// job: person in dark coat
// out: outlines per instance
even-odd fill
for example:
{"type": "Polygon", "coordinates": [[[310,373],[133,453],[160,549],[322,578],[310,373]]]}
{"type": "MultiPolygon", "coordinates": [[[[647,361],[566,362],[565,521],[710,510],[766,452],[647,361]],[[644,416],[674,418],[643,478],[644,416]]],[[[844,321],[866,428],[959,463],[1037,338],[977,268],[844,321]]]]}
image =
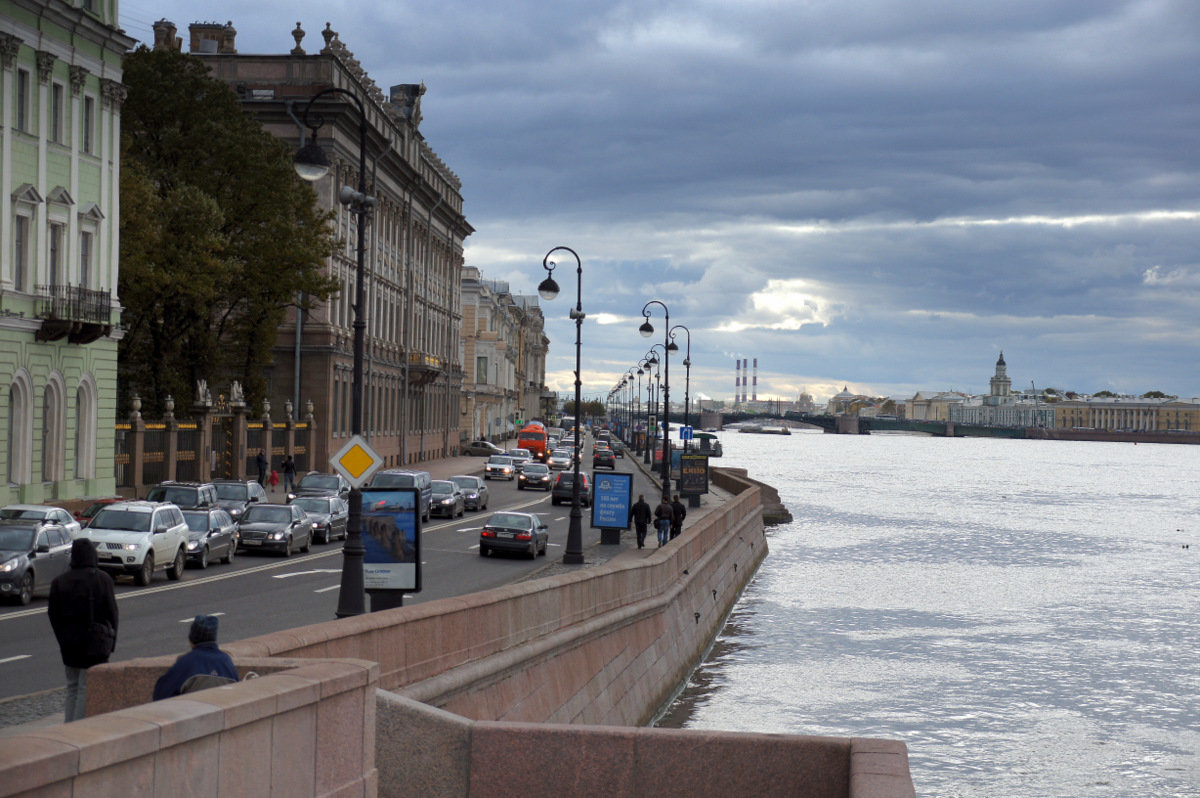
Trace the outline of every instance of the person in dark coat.
{"type": "Polygon", "coordinates": [[[648,526],[653,516],[651,508],[645,500],[644,495],[639,494],[638,501],[631,507],[630,518],[634,523],[636,532],[637,546],[639,549],[644,548],[645,539],[647,534],[648,526]]]}
{"type": "Polygon", "coordinates": [[[657,529],[657,535],[659,547],[661,547],[668,542],[673,515],[673,510],[671,505],[666,496],[664,496],[660,503],[656,508],[654,513],[657,529]]]}
{"type": "Polygon", "coordinates": [[[264,450],[261,448],[256,457],[256,464],[258,471],[258,481],[261,486],[265,486],[267,475],[267,471],[269,463],[264,450]]]}
{"type": "Polygon", "coordinates": [[[282,465],[282,471],[285,488],[285,492],[290,493],[294,487],[296,472],[295,460],[289,455],[285,455],[282,465]]]}
{"type": "Polygon", "coordinates": [[[674,539],[680,535],[682,530],[682,525],[687,513],[685,505],[680,501],[680,496],[676,494],[671,505],[672,509],[672,519],[670,531],[670,539],[674,539]]]}
{"type": "Polygon", "coordinates": [[[48,616],[58,643],[67,678],[67,688],[64,719],[68,722],[84,717],[86,698],[86,676],[88,667],[108,661],[114,649],[118,624],[118,612],[112,577],[97,568],[98,558],[94,544],[86,538],[78,538],[73,541],[69,570],[52,580],[48,609],[48,616]],[[103,624],[111,629],[111,633],[104,629],[103,624]]]}
{"type": "Polygon", "coordinates": [[[180,656],[166,673],[156,681],[152,700],[160,700],[181,694],[184,685],[191,677],[199,675],[211,675],[238,681],[239,675],[230,656],[217,646],[218,618],[212,615],[196,615],[188,634],[191,650],[180,656]]]}

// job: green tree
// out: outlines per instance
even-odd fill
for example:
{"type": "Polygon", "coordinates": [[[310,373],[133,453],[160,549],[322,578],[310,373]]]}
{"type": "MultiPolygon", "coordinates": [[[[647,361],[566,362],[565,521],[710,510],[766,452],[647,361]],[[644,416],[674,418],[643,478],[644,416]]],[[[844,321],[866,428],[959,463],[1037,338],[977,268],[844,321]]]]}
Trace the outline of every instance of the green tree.
{"type": "Polygon", "coordinates": [[[239,379],[251,404],[261,399],[277,329],[290,305],[328,299],[340,286],[324,274],[323,265],[335,243],[329,216],[318,209],[314,192],[294,174],[287,145],[271,136],[243,111],[231,87],[211,77],[200,60],[174,51],[153,51],[143,47],[125,57],[124,82],[129,92],[122,109],[123,143],[121,182],[121,266],[119,289],[126,331],[118,352],[122,405],[136,392],[149,412],[158,412],[169,393],[183,405],[192,396],[197,379],[216,385],[239,379]]]}
{"type": "Polygon", "coordinates": [[[1102,390],[1093,394],[1094,397],[1115,397],[1117,396],[1114,392],[1107,390],[1102,390]]]}
{"type": "Polygon", "coordinates": [[[1153,390],[1143,394],[1142,398],[1162,399],[1169,398],[1173,398],[1173,397],[1159,390],[1153,390]]]}

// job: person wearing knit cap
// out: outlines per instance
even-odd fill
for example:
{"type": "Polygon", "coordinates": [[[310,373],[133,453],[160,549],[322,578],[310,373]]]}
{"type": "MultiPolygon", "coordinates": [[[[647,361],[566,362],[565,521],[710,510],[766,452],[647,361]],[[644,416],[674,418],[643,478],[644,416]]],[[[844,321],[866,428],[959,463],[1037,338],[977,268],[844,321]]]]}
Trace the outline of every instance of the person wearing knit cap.
{"type": "Polygon", "coordinates": [[[192,650],[180,656],[167,672],[157,680],[154,690],[153,701],[180,695],[185,685],[192,677],[201,675],[221,677],[233,681],[238,681],[239,676],[230,656],[218,648],[217,639],[219,620],[215,615],[196,615],[187,634],[192,650]]]}

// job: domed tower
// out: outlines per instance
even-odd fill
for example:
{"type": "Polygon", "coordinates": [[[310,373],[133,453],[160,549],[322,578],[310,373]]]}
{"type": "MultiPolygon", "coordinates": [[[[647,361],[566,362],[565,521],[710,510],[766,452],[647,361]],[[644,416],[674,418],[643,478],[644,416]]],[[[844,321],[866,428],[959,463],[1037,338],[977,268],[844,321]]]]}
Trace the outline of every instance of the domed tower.
{"type": "Polygon", "coordinates": [[[989,405],[998,405],[1005,404],[1011,401],[1011,381],[1007,376],[1005,360],[1001,351],[995,367],[995,372],[990,381],[990,392],[984,402],[989,405]]]}

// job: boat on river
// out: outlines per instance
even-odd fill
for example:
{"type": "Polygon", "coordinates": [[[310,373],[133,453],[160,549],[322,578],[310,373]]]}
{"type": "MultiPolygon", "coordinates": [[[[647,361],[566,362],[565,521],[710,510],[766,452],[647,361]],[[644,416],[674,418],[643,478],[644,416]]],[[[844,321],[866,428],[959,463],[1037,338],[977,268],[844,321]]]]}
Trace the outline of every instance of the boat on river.
{"type": "Polygon", "coordinates": [[[706,454],[710,457],[721,457],[723,453],[720,440],[716,435],[711,432],[706,431],[702,432],[694,432],[691,446],[695,448],[702,454],[706,454]]]}

